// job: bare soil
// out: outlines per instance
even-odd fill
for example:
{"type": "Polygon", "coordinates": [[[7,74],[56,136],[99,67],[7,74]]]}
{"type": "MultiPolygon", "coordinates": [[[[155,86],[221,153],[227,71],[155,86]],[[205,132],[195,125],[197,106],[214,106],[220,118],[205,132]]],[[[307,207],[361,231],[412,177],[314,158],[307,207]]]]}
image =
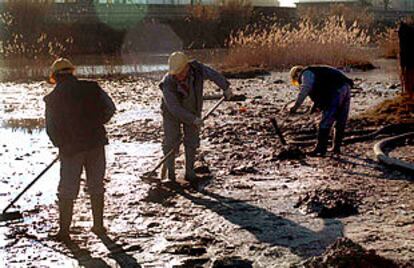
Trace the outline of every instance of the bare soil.
{"type": "MultiPolygon", "coordinates": [[[[246,94],[246,101],[224,103],[207,122],[202,132],[202,143],[199,154],[198,169],[210,177],[200,191],[189,188],[147,185],[139,177],[151,168],[161,157],[160,143],[163,135],[159,107],[161,93],[156,84],[161,74],[149,76],[99,81],[117,103],[118,113],[108,126],[111,143],[108,147],[105,223],[108,228],[108,237],[99,238],[90,232],[92,220],[88,195],[82,189],[76,204],[71,236],[74,242],[68,246],[47,239],[47,234],[57,229],[58,219],[55,192],[47,191],[38,196],[29,194],[37,203],[28,207],[29,198],[18,203],[26,211],[24,222],[1,226],[0,267],[204,267],[302,267],[309,258],[332,254],[331,245],[340,238],[348,238],[354,242],[341,243],[341,251],[356,249],[374,250],[376,255],[402,267],[414,267],[414,184],[411,175],[388,169],[376,161],[372,148],[376,139],[347,145],[340,156],[329,155],[323,158],[277,158],[285,148],[275,135],[269,117],[285,118],[288,113],[281,109],[287,102],[294,99],[297,93],[288,83],[288,73],[272,73],[272,75],[243,80],[231,79],[236,94],[246,94]],[[352,192],[352,198],[346,200],[358,210],[348,215],[321,217],[316,213],[308,213],[296,206],[301,197],[314,195],[321,189],[337,192],[352,192]]],[[[393,84],[398,84],[397,73],[389,71],[386,67],[365,73],[350,73],[355,78],[360,78],[362,90],[352,91],[352,118],[384,100],[395,97],[401,87],[389,88],[393,84]]],[[[3,104],[9,111],[7,117],[25,118],[29,117],[43,118],[43,106],[41,98],[51,87],[44,83],[19,85],[18,98],[10,94],[3,104]]],[[[282,131],[317,128],[318,115],[299,114],[288,118],[282,126],[282,131]]],[[[369,123],[354,120],[351,125],[354,130],[370,127],[369,123]]],[[[393,151],[396,157],[405,158],[405,154],[413,148],[410,144],[409,149],[399,148],[393,151]]],[[[17,190],[2,192],[3,200],[11,200],[17,190]]],[[[205,94],[218,94],[216,87],[209,83],[205,94]]],[[[321,201],[323,205],[335,204],[335,199],[343,195],[331,195],[328,202],[321,201]]],[[[0,183],[5,186],[13,182],[12,176],[1,178],[0,183]]],[[[184,160],[182,156],[177,160],[180,180],[184,160]]],[[[214,100],[205,101],[205,109],[213,105],[214,100]]],[[[310,266],[315,267],[338,267],[335,261],[327,266],[310,266]]],[[[50,144],[41,150],[53,150],[50,144]]],[[[14,166],[15,160],[9,159],[9,166],[14,166]]],[[[58,181],[58,173],[55,169],[54,180],[58,181]]],[[[11,153],[3,150],[0,155],[11,153]]],[[[300,147],[304,151],[311,149],[300,147]]]]}

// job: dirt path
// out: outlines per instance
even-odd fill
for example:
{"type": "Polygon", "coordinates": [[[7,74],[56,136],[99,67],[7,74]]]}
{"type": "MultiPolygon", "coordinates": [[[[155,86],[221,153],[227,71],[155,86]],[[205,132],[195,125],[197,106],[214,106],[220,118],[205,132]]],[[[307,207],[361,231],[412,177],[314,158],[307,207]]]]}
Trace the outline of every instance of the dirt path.
{"type": "MultiPolygon", "coordinates": [[[[244,80],[231,80],[237,94],[247,94],[246,102],[229,102],[220,107],[204,128],[199,165],[208,167],[214,178],[201,192],[171,187],[154,187],[142,182],[138,176],[150,169],[160,156],[160,139],[162,135],[158,105],[160,93],[156,83],[158,76],[108,81],[100,81],[106,90],[115,98],[119,112],[108,127],[111,141],[108,151],[108,164],[105,220],[109,230],[108,237],[100,239],[88,231],[92,224],[88,196],[82,191],[76,204],[72,237],[76,243],[70,249],[52,241],[45,240],[47,233],[57,228],[57,208],[52,189],[37,196],[35,190],[27,196],[28,205],[23,201],[18,205],[33,211],[26,213],[25,222],[0,227],[0,267],[71,267],[81,265],[88,267],[197,267],[210,267],[215,260],[233,256],[240,257],[239,265],[251,262],[254,267],[289,267],[300,264],[306,258],[319,255],[339,237],[345,236],[384,257],[414,263],[414,206],[413,195],[414,185],[408,176],[381,166],[374,160],[372,149],[374,141],[354,144],[346,147],[341,157],[312,158],[281,161],[276,158],[282,148],[268,121],[269,116],[285,116],[281,109],[286,102],[294,99],[296,92],[290,89],[286,73],[275,73],[270,76],[244,80]],[[315,190],[324,188],[352,191],[360,201],[357,214],[342,218],[321,218],[295,207],[300,197],[315,190]]],[[[353,73],[353,77],[361,77],[363,90],[353,92],[353,116],[382,100],[393,96],[398,90],[397,77],[378,70],[368,74],[353,73]]],[[[10,110],[5,117],[11,118],[34,114],[41,117],[42,109],[41,96],[46,92],[48,84],[21,84],[17,95],[26,95],[23,114],[14,112],[24,105],[12,93],[4,106],[10,110]]],[[[314,117],[297,115],[286,122],[286,129],[296,129],[315,126],[314,117]]],[[[2,173],[1,185],[13,184],[11,177],[2,173]]],[[[3,200],[10,200],[14,193],[1,191],[3,200]]],[[[56,169],[46,180],[58,180],[58,174],[56,169]]],[[[42,140],[45,133],[41,131],[39,135],[32,135],[32,140],[42,140]]],[[[39,151],[45,151],[50,143],[39,144],[39,151]]],[[[216,94],[214,86],[208,85],[208,94],[216,94]]],[[[215,101],[205,101],[206,110],[215,101]]],[[[15,152],[11,149],[0,153],[5,155],[15,152]]],[[[34,167],[42,169],[41,163],[33,163],[34,167]]],[[[15,164],[12,160],[8,170],[12,170],[15,164]]],[[[181,156],[178,164],[184,164],[181,156]]],[[[396,150],[397,155],[405,150],[396,150]]]]}

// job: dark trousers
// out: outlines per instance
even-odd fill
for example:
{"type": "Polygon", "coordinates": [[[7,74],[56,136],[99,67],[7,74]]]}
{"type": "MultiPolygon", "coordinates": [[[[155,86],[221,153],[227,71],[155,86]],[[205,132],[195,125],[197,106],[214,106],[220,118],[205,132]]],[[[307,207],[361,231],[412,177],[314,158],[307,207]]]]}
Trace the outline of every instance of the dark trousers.
{"type": "Polygon", "coordinates": [[[104,193],[104,185],[103,181],[105,174],[106,159],[105,156],[105,149],[103,145],[90,150],[81,152],[71,156],[60,155],[60,160],[61,164],[60,171],[61,179],[58,188],[58,195],[60,199],[76,199],[80,188],[80,178],[83,168],[85,168],[87,180],[86,179],[89,195],[99,195],[104,193]]]}

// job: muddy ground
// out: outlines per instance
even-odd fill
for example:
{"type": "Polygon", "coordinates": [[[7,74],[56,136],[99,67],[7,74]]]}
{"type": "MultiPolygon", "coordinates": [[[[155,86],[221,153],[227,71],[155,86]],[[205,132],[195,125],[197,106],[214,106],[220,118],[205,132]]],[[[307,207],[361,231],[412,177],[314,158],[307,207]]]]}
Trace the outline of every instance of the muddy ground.
{"type": "MultiPolygon", "coordinates": [[[[56,185],[58,180],[58,167],[53,168],[36,189],[31,190],[18,204],[21,210],[26,210],[24,222],[0,225],[0,267],[251,267],[299,267],[308,258],[320,255],[339,238],[345,237],[385,258],[405,263],[409,268],[414,262],[414,209],[412,176],[381,166],[375,159],[372,148],[377,139],[347,145],[340,157],[330,155],[324,158],[308,158],[296,160],[279,160],[277,156],[284,149],[269,123],[269,117],[285,118],[286,114],[281,108],[297,94],[288,83],[287,73],[272,73],[271,75],[230,81],[236,94],[246,94],[247,100],[242,102],[225,102],[207,122],[203,130],[198,166],[211,178],[201,191],[165,186],[152,186],[142,182],[140,176],[151,168],[161,157],[160,144],[162,133],[159,109],[160,92],[157,85],[160,74],[120,79],[100,79],[101,86],[114,98],[118,108],[117,114],[107,127],[111,143],[107,149],[108,160],[105,222],[108,228],[108,236],[100,239],[89,231],[92,224],[89,199],[82,189],[76,204],[71,238],[75,241],[69,248],[47,239],[47,234],[57,229],[56,185]],[[326,191],[339,190],[351,193],[357,210],[344,217],[321,217],[298,205],[298,201],[317,190],[326,191]],[[225,266],[226,261],[234,266],[225,266]]],[[[2,84],[2,103],[3,137],[0,143],[0,163],[2,167],[0,186],[2,206],[16,195],[16,189],[21,190],[39,170],[52,160],[56,151],[47,140],[44,129],[26,131],[26,136],[19,138],[22,131],[21,125],[14,133],[8,130],[14,126],[6,123],[9,119],[38,119],[43,117],[42,97],[51,87],[45,83],[2,84]],[[27,146],[21,146],[28,136],[27,146]]],[[[352,117],[387,98],[391,98],[401,90],[393,62],[379,62],[382,68],[365,73],[352,71],[351,76],[360,80],[362,90],[353,90],[352,117]]],[[[290,117],[283,126],[284,131],[316,127],[318,116],[303,114],[290,117]]],[[[392,151],[392,156],[412,161],[414,153],[411,145],[392,151]]],[[[206,95],[219,94],[213,84],[208,83],[206,95]]],[[[353,120],[352,130],[371,127],[353,120]]],[[[214,104],[214,100],[207,100],[204,109],[214,104]]],[[[182,167],[184,161],[182,156],[177,163],[182,167]]]]}

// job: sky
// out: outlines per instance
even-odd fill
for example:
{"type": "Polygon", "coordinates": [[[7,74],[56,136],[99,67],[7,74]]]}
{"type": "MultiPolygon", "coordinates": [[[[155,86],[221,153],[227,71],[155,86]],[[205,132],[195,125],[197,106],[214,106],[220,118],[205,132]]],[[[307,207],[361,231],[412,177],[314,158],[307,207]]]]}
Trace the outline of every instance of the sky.
{"type": "Polygon", "coordinates": [[[280,5],[283,6],[296,6],[292,3],[295,3],[293,2],[297,0],[278,0],[280,1],[280,5]]]}

